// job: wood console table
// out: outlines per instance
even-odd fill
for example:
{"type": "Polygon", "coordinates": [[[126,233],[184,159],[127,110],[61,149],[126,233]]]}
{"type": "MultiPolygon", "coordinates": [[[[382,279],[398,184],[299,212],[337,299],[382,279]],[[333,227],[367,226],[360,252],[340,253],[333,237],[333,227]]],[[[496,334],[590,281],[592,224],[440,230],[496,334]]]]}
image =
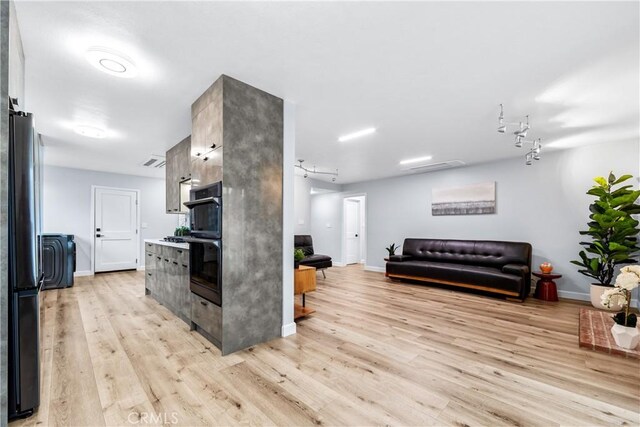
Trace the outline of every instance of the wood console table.
{"type": "Polygon", "coordinates": [[[294,295],[302,295],[302,303],[301,305],[294,302],[294,319],[299,319],[316,311],[314,309],[306,307],[305,300],[305,293],[317,290],[316,289],[316,268],[307,266],[300,265],[297,269],[294,270],[294,295]]]}

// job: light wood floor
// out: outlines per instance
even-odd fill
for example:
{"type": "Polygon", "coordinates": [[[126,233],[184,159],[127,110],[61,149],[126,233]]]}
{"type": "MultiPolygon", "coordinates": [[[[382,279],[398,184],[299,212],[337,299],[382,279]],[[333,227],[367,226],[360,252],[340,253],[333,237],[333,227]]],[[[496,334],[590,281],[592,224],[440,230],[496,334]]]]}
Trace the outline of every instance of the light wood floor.
{"type": "Polygon", "coordinates": [[[78,279],[72,289],[44,292],[43,401],[39,411],[31,418],[14,422],[11,426],[40,424],[86,426],[167,424],[190,425],[522,425],[638,425],[640,421],[640,362],[579,349],[576,336],[580,303],[545,303],[530,299],[521,304],[424,286],[401,284],[386,280],[381,273],[364,272],[357,266],[329,269],[326,281],[319,276],[317,292],[308,295],[307,303],[318,310],[315,315],[298,323],[298,335],[270,342],[223,358],[216,348],[144,293],[143,272],[116,273],[78,279]]]}

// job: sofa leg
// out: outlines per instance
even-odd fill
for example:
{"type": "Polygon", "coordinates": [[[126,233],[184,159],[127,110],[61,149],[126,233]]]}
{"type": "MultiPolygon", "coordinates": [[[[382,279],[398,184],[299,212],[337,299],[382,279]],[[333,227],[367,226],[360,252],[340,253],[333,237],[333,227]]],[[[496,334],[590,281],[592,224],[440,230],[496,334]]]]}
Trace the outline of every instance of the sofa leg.
{"type": "Polygon", "coordinates": [[[321,271],[323,275],[323,278],[326,279],[326,277],[325,270],[327,269],[322,269],[321,271]]]}

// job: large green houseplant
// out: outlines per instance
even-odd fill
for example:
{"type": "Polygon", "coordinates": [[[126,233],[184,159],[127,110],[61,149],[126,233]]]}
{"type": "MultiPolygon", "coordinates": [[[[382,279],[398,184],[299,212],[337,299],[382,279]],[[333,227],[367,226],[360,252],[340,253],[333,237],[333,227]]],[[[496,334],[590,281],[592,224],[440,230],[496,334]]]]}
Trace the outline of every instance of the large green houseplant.
{"type": "Polygon", "coordinates": [[[640,249],[638,245],[639,222],[631,216],[640,213],[640,206],[636,202],[640,196],[640,190],[635,190],[631,184],[621,185],[633,177],[629,175],[624,175],[618,178],[611,172],[607,178],[601,177],[593,178],[596,184],[586,193],[595,197],[595,201],[589,206],[590,213],[588,225],[588,230],[580,231],[581,235],[591,237],[590,241],[579,242],[585,249],[579,252],[580,259],[571,262],[580,267],[579,272],[584,275],[596,280],[591,287],[591,296],[592,304],[597,308],[605,309],[601,301],[601,295],[607,288],[611,287],[617,265],[638,262],[633,257],[640,249]]]}

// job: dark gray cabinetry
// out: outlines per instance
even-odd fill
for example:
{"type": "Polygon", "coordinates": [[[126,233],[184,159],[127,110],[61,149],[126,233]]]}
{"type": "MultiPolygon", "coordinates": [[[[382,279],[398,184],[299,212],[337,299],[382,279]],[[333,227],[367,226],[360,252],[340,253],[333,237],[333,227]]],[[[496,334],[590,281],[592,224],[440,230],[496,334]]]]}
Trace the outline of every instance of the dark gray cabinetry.
{"type": "Polygon", "coordinates": [[[62,288],[73,286],[74,280],[73,275],[75,271],[76,248],[73,235],[57,234],[45,234],[40,237],[42,240],[42,252],[43,270],[44,278],[42,286],[42,290],[62,288]]]}
{"type": "Polygon", "coordinates": [[[191,294],[191,328],[207,334],[209,339],[213,339],[217,345],[220,345],[222,337],[222,308],[202,298],[196,294],[191,294]]]}
{"type": "Polygon", "coordinates": [[[222,156],[223,134],[223,82],[220,78],[201,96],[192,105],[192,125],[191,156],[192,186],[196,187],[210,184],[222,180],[222,156]]]}
{"type": "Polygon", "coordinates": [[[166,152],[166,163],[165,167],[166,187],[166,209],[167,213],[178,213],[186,211],[181,202],[181,182],[191,179],[191,137],[187,137],[179,143],[166,152]]]}
{"type": "Polygon", "coordinates": [[[150,295],[187,323],[191,317],[191,293],[189,287],[189,263],[188,250],[160,244],[147,243],[145,245],[146,252],[145,257],[145,283],[146,293],[150,295]]]}

